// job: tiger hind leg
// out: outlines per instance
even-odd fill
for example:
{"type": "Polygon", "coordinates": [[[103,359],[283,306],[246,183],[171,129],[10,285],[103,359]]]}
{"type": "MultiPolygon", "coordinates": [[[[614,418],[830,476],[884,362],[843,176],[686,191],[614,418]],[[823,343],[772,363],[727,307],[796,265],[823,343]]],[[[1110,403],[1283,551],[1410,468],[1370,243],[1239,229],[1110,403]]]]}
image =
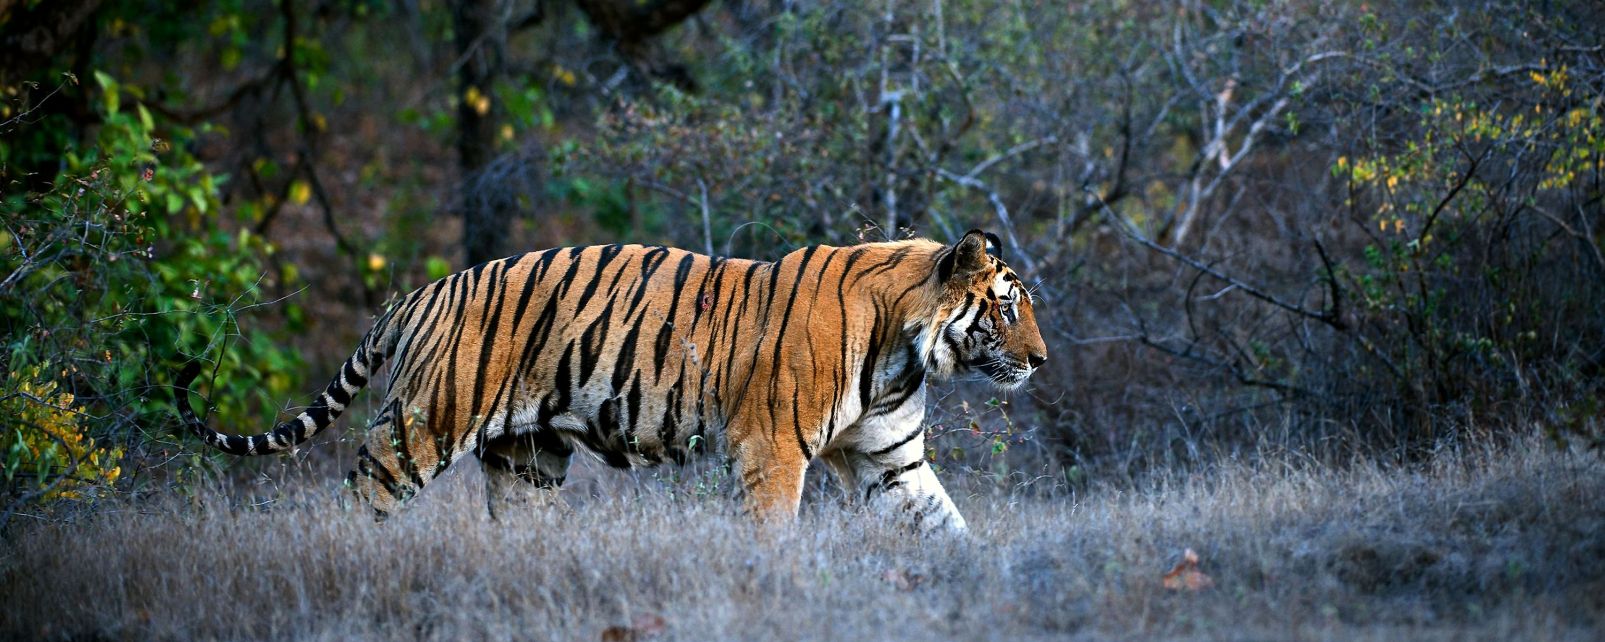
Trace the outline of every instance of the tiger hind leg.
{"type": "Polygon", "coordinates": [[[563,504],[558,491],[566,478],[573,450],[555,431],[538,430],[527,434],[500,437],[487,442],[478,454],[485,477],[485,493],[488,511],[492,519],[498,519],[532,509],[563,504]]]}
{"type": "Polygon", "coordinates": [[[346,490],[359,501],[372,507],[381,521],[395,512],[449,465],[464,454],[447,442],[448,436],[431,434],[429,423],[421,411],[403,411],[400,399],[392,399],[378,415],[369,423],[363,445],[358,449],[356,467],[347,475],[346,490]]]}

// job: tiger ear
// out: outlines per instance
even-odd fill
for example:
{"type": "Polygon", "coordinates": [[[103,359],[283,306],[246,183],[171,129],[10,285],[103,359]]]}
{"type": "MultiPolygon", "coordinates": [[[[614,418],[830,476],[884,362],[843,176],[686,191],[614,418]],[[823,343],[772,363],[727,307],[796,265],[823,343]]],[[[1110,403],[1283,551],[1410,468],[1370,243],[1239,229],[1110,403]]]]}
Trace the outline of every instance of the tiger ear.
{"type": "Polygon", "coordinates": [[[946,282],[957,276],[967,276],[987,266],[986,253],[990,235],[977,229],[972,229],[945,253],[938,265],[938,275],[941,281],[946,282]]]}
{"type": "Polygon", "coordinates": [[[984,237],[987,243],[986,248],[987,253],[999,259],[1004,259],[1003,250],[1003,246],[998,236],[990,232],[985,232],[984,237]]]}

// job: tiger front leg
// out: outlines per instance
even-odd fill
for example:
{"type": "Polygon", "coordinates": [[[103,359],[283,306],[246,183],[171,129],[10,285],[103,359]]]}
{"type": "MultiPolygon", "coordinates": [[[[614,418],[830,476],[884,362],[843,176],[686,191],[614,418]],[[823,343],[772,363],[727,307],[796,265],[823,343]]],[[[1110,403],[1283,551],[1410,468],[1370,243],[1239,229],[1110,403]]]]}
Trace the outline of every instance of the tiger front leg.
{"type": "Polygon", "coordinates": [[[802,489],[808,461],[797,449],[787,449],[760,438],[732,446],[731,453],[736,462],[747,512],[761,522],[788,522],[794,520],[799,509],[802,489]]]}
{"type": "MultiPolygon", "coordinates": [[[[968,529],[966,522],[924,458],[922,445],[918,452],[901,457],[888,457],[865,453],[847,453],[842,456],[854,471],[858,496],[872,512],[910,526],[923,533],[943,532],[962,533],[968,529]]],[[[845,475],[838,473],[838,477],[846,479],[845,475]]]]}
{"type": "Polygon", "coordinates": [[[911,526],[922,533],[940,532],[963,533],[967,528],[967,524],[925,459],[923,416],[923,397],[903,407],[861,422],[851,428],[823,456],[835,474],[871,511],[911,526]]]}

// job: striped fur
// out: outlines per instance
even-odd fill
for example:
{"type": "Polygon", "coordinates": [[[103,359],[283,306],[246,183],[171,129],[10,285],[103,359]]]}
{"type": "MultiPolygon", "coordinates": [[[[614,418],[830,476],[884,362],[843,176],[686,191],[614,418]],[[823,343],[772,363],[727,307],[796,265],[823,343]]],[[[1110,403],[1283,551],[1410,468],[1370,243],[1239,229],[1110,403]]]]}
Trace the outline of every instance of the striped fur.
{"type": "MultiPolygon", "coordinates": [[[[285,451],[329,426],[383,363],[391,363],[389,387],[348,480],[352,491],[383,514],[394,510],[457,459],[471,452],[481,460],[495,497],[512,488],[555,488],[563,482],[571,452],[582,447],[618,468],[682,461],[713,439],[720,439],[735,462],[751,510],[760,515],[795,515],[807,462],[821,456],[866,502],[933,528],[963,529],[963,521],[925,463],[923,416],[926,379],[976,375],[1008,388],[1020,385],[1046,357],[1028,292],[999,256],[986,253],[989,236],[974,230],[952,247],[924,240],[801,249],[775,262],[714,258],[672,248],[619,245],[550,249],[486,263],[441,279],[407,295],[379,318],[335,377],[302,414],[264,434],[245,436],[217,433],[196,417],[182,391],[175,396],[183,420],[211,446],[241,456],[285,451]]],[[[193,363],[178,377],[181,391],[199,371],[193,363]]]]}

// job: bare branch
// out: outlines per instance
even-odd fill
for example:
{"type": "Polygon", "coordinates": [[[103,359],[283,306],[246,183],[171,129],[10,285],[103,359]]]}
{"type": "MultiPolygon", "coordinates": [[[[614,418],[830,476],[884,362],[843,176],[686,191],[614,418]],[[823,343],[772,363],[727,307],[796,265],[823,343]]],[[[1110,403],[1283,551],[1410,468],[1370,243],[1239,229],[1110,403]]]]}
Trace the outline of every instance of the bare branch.
{"type": "Polygon", "coordinates": [[[984,182],[969,176],[960,176],[942,168],[935,168],[935,173],[940,177],[960,185],[983,193],[993,208],[1016,254],[1021,257],[1022,264],[1029,270],[1035,270],[1035,261],[1019,241],[1015,233],[1013,222],[1006,206],[997,192],[984,182]]]}
{"type": "Polygon", "coordinates": [[[977,163],[963,178],[973,179],[994,166],[1009,159],[1042,146],[1057,143],[1059,139],[1057,135],[1050,135],[1013,146],[1002,153],[977,163]]]}
{"type": "Polygon", "coordinates": [[[711,228],[711,217],[706,183],[702,178],[698,178],[697,182],[700,194],[699,204],[701,213],[704,236],[706,254],[710,256],[714,256],[713,242],[711,228]]]}
{"type": "Polygon", "coordinates": [[[1341,324],[1332,310],[1314,311],[1286,301],[1259,288],[1223,273],[1200,261],[1177,251],[1158,244],[1145,237],[1122,216],[1106,206],[1101,209],[1107,218],[1128,238],[1149,249],[1178,261],[1226,284],[1234,286],[1250,296],[1277,307],[1301,316],[1317,320],[1337,328],[1341,328],[1341,324]]]}

